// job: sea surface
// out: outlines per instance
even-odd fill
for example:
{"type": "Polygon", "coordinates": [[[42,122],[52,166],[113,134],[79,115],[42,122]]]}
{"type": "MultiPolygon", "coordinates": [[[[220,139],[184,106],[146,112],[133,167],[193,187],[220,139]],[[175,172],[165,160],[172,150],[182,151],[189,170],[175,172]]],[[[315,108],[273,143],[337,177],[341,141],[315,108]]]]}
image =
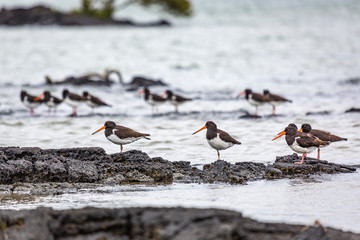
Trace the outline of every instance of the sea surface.
{"type": "MultiPolygon", "coordinates": [[[[273,138],[290,123],[301,124],[307,122],[317,129],[326,130],[343,137],[347,137],[348,141],[334,143],[321,151],[321,159],[344,164],[360,164],[360,113],[344,113],[352,107],[360,107],[360,61],[360,6],[356,0],[318,0],[307,2],[298,0],[254,1],[227,0],[221,1],[193,0],[195,15],[189,19],[175,19],[156,8],[145,10],[134,5],[115,14],[119,17],[129,17],[137,21],[148,21],[166,18],[173,22],[173,27],[152,28],[90,27],[29,26],[13,27],[0,27],[0,146],[37,146],[43,148],[88,147],[103,147],[109,154],[119,152],[119,147],[106,140],[103,132],[94,135],[90,134],[104,125],[105,121],[110,120],[138,131],[151,134],[151,141],[143,140],[124,146],[124,150],[139,149],[154,157],[160,156],[171,161],[188,161],[199,167],[217,160],[216,151],[209,146],[205,138],[205,131],[192,135],[210,119],[242,143],[221,152],[221,158],[229,162],[253,161],[267,164],[274,162],[276,156],[293,153],[283,138],[272,142],[273,138]],[[159,107],[158,114],[153,115],[150,108],[136,92],[129,92],[118,83],[111,87],[71,86],[44,86],[44,75],[59,80],[71,75],[77,76],[91,72],[103,73],[105,69],[118,69],[127,83],[135,74],[163,80],[170,86],[151,88],[153,92],[160,94],[167,89],[195,100],[180,106],[180,113],[174,113],[174,107],[168,103],[159,107]],[[78,108],[79,117],[69,117],[72,109],[65,104],[60,105],[56,114],[50,113],[44,105],[35,109],[35,116],[31,117],[28,110],[20,101],[20,91],[25,90],[34,95],[39,95],[46,89],[59,98],[64,88],[79,94],[86,90],[110,104],[112,108],[98,108],[92,116],[91,109],[84,104],[78,108]],[[255,109],[243,98],[235,97],[247,87],[258,93],[266,89],[294,101],[277,107],[278,116],[271,117],[272,106],[266,105],[259,108],[260,119],[242,119],[245,112],[253,113],[255,109]]],[[[0,203],[0,209],[20,209],[46,206],[62,209],[89,206],[105,207],[160,206],[212,207],[236,210],[259,220],[308,224],[318,220],[324,225],[360,233],[360,173],[325,175],[306,180],[254,181],[246,185],[208,184],[177,184],[161,186],[141,185],[106,187],[101,195],[96,191],[86,190],[70,194],[42,197],[32,201],[0,203]]],[[[78,1],[0,0],[0,7],[29,6],[36,3],[44,3],[63,10],[69,10],[78,6],[78,1]]],[[[308,155],[316,158],[315,152],[308,155]]]]}

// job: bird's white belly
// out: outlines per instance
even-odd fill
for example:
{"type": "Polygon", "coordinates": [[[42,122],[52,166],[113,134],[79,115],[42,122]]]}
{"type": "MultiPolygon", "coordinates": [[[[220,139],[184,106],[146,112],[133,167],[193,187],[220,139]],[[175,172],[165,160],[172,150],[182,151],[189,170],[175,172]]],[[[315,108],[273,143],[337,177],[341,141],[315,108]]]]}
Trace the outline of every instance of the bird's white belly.
{"type": "Polygon", "coordinates": [[[29,102],[27,97],[25,96],[24,100],[23,102],[25,106],[29,108],[33,108],[37,107],[42,103],[38,101],[30,102],[29,102]]]}
{"type": "Polygon", "coordinates": [[[298,153],[309,153],[315,150],[316,149],[318,148],[314,146],[314,147],[305,148],[300,146],[297,142],[295,138],[295,140],[294,142],[291,146],[290,144],[290,148],[294,151],[298,153]]]}
{"type": "Polygon", "coordinates": [[[86,104],[89,106],[93,108],[98,106],[98,105],[90,100],[86,100],[86,104]]]}
{"type": "Polygon", "coordinates": [[[252,98],[250,95],[248,101],[251,105],[256,106],[262,105],[265,103],[256,101],[253,99],[252,98]]]}
{"type": "Polygon", "coordinates": [[[228,148],[234,145],[234,144],[230,142],[226,142],[222,140],[221,140],[219,136],[216,137],[216,138],[209,140],[207,140],[210,146],[215,149],[218,150],[223,150],[228,148]]]}
{"type": "Polygon", "coordinates": [[[115,144],[122,145],[128,144],[138,140],[142,138],[143,137],[136,137],[138,138],[133,137],[122,139],[118,138],[115,134],[111,134],[110,136],[107,136],[107,139],[115,144]]]}
{"type": "Polygon", "coordinates": [[[68,97],[66,97],[65,100],[65,102],[69,105],[73,107],[76,107],[80,105],[81,103],[81,101],[76,101],[72,100],[68,97]]]}
{"type": "Polygon", "coordinates": [[[276,105],[274,106],[280,105],[286,103],[283,101],[271,101],[269,103],[272,105],[276,105]]]}
{"type": "Polygon", "coordinates": [[[155,106],[162,104],[164,102],[156,101],[155,101],[151,98],[153,97],[149,97],[149,99],[145,101],[150,105],[155,106]]]}
{"type": "Polygon", "coordinates": [[[50,100],[46,102],[46,104],[49,108],[53,108],[57,106],[56,105],[52,100],[50,100]]]}

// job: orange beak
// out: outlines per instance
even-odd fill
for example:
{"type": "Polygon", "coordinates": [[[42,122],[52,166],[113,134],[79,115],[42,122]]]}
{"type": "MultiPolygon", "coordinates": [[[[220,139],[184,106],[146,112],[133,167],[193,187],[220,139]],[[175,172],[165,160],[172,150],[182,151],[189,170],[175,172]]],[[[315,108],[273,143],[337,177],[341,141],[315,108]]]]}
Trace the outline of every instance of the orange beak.
{"type": "Polygon", "coordinates": [[[301,128],[297,131],[302,132],[304,130],[301,128]]]}
{"type": "Polygon", "coordinates": [[[207,128],[205,125],[204,127],[203,127],[192,134],[193,135],[207,128]]]}
{"type": "Polygon", "coordinates": [[[287,133],[284,131],[282,131],[282,132],[278,134],[279,135],[271,140],[273,141],[278,138],[279,138],[287,133]]]}
{"type": "Polygon", "coordinates": [[[160,95],[164,98],[165,98],[165,97],[167,94],[168,93],[164,92],[160,95]]]}
{"type": "Polygon", "coordinates": [[[42,94],[40,95],[35,98],[34,97],[34,101],[38,101],[39,100],[43,97],[44,97],[44,94],[42,94]]]}
{"type": "Polygon", "coordinates": [[[103,127],[102,127],[93,133],[91,134],[93,135],[98,132],[106,128],[105,127],[104,125],[103,127]]]}
{"type": "Polygon", "coordinates": [[[144,93],[144,90],[140,90],[137,94],[138,95],[140,95],[144,93]]]}
{"type": "Polygon", "coordinates": [[[236,98],[240,98],[242,96],[246,94],[246,92],[244,91],[240,93],[236,98]]]}

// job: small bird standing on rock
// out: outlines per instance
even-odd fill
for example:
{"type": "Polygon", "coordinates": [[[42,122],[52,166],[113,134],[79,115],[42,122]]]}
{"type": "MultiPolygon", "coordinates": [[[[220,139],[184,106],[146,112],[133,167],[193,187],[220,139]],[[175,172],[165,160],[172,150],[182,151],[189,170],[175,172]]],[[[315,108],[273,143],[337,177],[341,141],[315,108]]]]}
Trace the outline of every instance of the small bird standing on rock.
{"type": "Polygon", "coordinates": [[[150,91],[146,86],[144,89],[139,91],[138,94],[144,94],[144,99],[148,104],[152,106],[152,113],[154,114],[157,110],[157,106],[166,102],[166,99],[158,95],[150,93],[150,91]]]}
{"type": "Polygon", "coordinates": [[[257,116],[258,116],[258,106],[271,102],[269,101],[271,100],[267,97],[261,94],[252,92],[252,90],[250,89],[245,89],[244,91],[240,93],[237,97],[238,98],[244,95],[246,99],[249,103],[250,104],[256,107],[256,111],[254,115],[257,116]]]}
{"type": "Polygon", "coordinates": [[[166,94],[166,100],[170,101],[175,107],[175,112],[178,112],[178,105],[179,105],[192,100],[191,98],[186,98],[179,95],[174,94],[171,90],[168,90],[162,94],[165,96],[166,94]]]}
{"type": "Polygon", "coordinates": [[[67,104],[73,108],[73,111],[72,116],[77,116],[76,108],[77,110],[77,108],[85,99],[81,96],[70,92],[66,89],[64,89],[63,92],[63,99],[67,104]]]}
{"type": "Polygon", "coordinates": [[[120,146],[120,152],[124,151],[123,150],[123,145],[131,143],[143,138],[145,139],[152,140],[147,136],[150,136],[150,134],[142,133],[137,132],[129,128],[122,126],[118,125],[117,126],[115,122],[111,121],[106,121],[103,127],[102,127],[93,133],[91,134],[93,135],[98,132],[104,129],[105,129],[105,135],[107,139],[115,144],[121,145],[120,146]]]}
{"type": "Polygon", "coordinates": [[[197,131],[192,134],[193,135],[203,130],[203,129],[207,129],[206,136],[206,138],[208,142],[211,147],[217,150],[218,158],[219,161],[220,159],[220,154],[219,150],[224,150],[236,144],[239,145],[242,143],[232,137],[226,132],[219,129],[217,129],[217,125],[213,122],[211,121],[207,121],[204,127],[203,127],[197,131]]]}
{"type": "MultiPolygon", "coordinates": [[[[303,125],[302,123],[301,129],[298,131],[310,134],[318,138],[323,141],[333,142],[342,141],[347,141],[347,138],[343,138],[332,134],[329,132],[324,131],[320,130],[312,129],[311,125],[306,123],[304,123],[303,125]]],[[[329,145],[322,145],[318,147],[318,154],[317,159],[320,159],[320,148],[322,148],[327,146],[329,145]]]]}
{"type": "Polygon", "coordinates": [[[85,100],[87,105],[91,107],[92,109],[92,113],[94,113],[94,108],[100,107],[102,106],[106,106],[110,107],[112,106],[104,102],[100,99],[90,94],[86,91],[84,92],[83,93],[83,97],[85,100]]]}
{"type": "Polygon", "coordinates": [[[53,108],[54,108],[54,113],[56,113],[56,107],[64,101],[51,95],[49,91],[44,91],[44,93],[38,96],[33,100],[38,101],[41,99],[48,107],[48,111],[50,114],[50,109],[53,108]]]}
{"type": "Polygon", "coordinates": [[[323,141],[309,134],[304,133],[297,131],[297,127],[296,127],[289,125],[289,126],[285,128],[285,130],[279,133],[277,137],[273,138],[272,141],[286,134],[285,138],[288,145],[292,150],[298,153],[302,153],[302,158],[300,162],[295,162],[295,164],[302,164],[304,159],[307,155],[309,153],[313,151],[318,147],[327,145],[331,142],[325,141],[323,141]]]}
{"type": "Polygon", "coordinates": [[[291,103],[292,101],[285,98],[281,96],[270,93],[269,90],[264,90],[262,94],[270,99],[269,103],[273,106],[272,115],[275,116],[276,105],[279,105],[284,103],[289,102],[291,103]]]}

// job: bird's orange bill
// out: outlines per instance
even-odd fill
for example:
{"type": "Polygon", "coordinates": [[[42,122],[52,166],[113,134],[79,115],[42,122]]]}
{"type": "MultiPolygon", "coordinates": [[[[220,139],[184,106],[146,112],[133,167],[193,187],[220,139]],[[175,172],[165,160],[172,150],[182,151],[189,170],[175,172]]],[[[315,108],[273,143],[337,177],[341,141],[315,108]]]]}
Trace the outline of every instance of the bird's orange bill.
{"type": "Polygon", "coordinates": [[[204,127],[203,127],[192,134],[193,135],[207,128],[205,125],[204,127]]]}
{"type": "Polygon", "coordinates": [[[282,131],[282,132],[278,134],[279,135],[271,140],[273,141],[278,138],[279,138],[287,133],[284,131],[282,131]]]}
{"type": "Polygon", "coordinates": [[[42,94],[40,95],[35,98],[34,97],[34,101],[38,101],[39,100],[43,97],[44,97],[44,94],[42,94]]]}
{"type": "Polygon", "coordinates": [[[103,127],[102,127],[93,133],[91,134],[93,135],[98,132],[106,128],[105,127],[104,125],[103,127]]]}
{"type": "Polygon", "coordinates": [[[145,91],[144,90],[140,90],[137,94],[138,95],[140,95],[144,93],[145,91]]]}
{"type": "Polygon", "coordinates": [[[304,130],[301,128],[297,131],[302,132],[304,130]]]}
{"type": "Polygon", "coordinates": [[[163,97],[164,97],[168,94],[165,92],[164,92],[160,95],[163,97]]]}
{"type": "Polygon", "coordinates": [[[238,98],[246,94],[246,92],[244,91],[240,93],[236,98],[238,98]]]}

